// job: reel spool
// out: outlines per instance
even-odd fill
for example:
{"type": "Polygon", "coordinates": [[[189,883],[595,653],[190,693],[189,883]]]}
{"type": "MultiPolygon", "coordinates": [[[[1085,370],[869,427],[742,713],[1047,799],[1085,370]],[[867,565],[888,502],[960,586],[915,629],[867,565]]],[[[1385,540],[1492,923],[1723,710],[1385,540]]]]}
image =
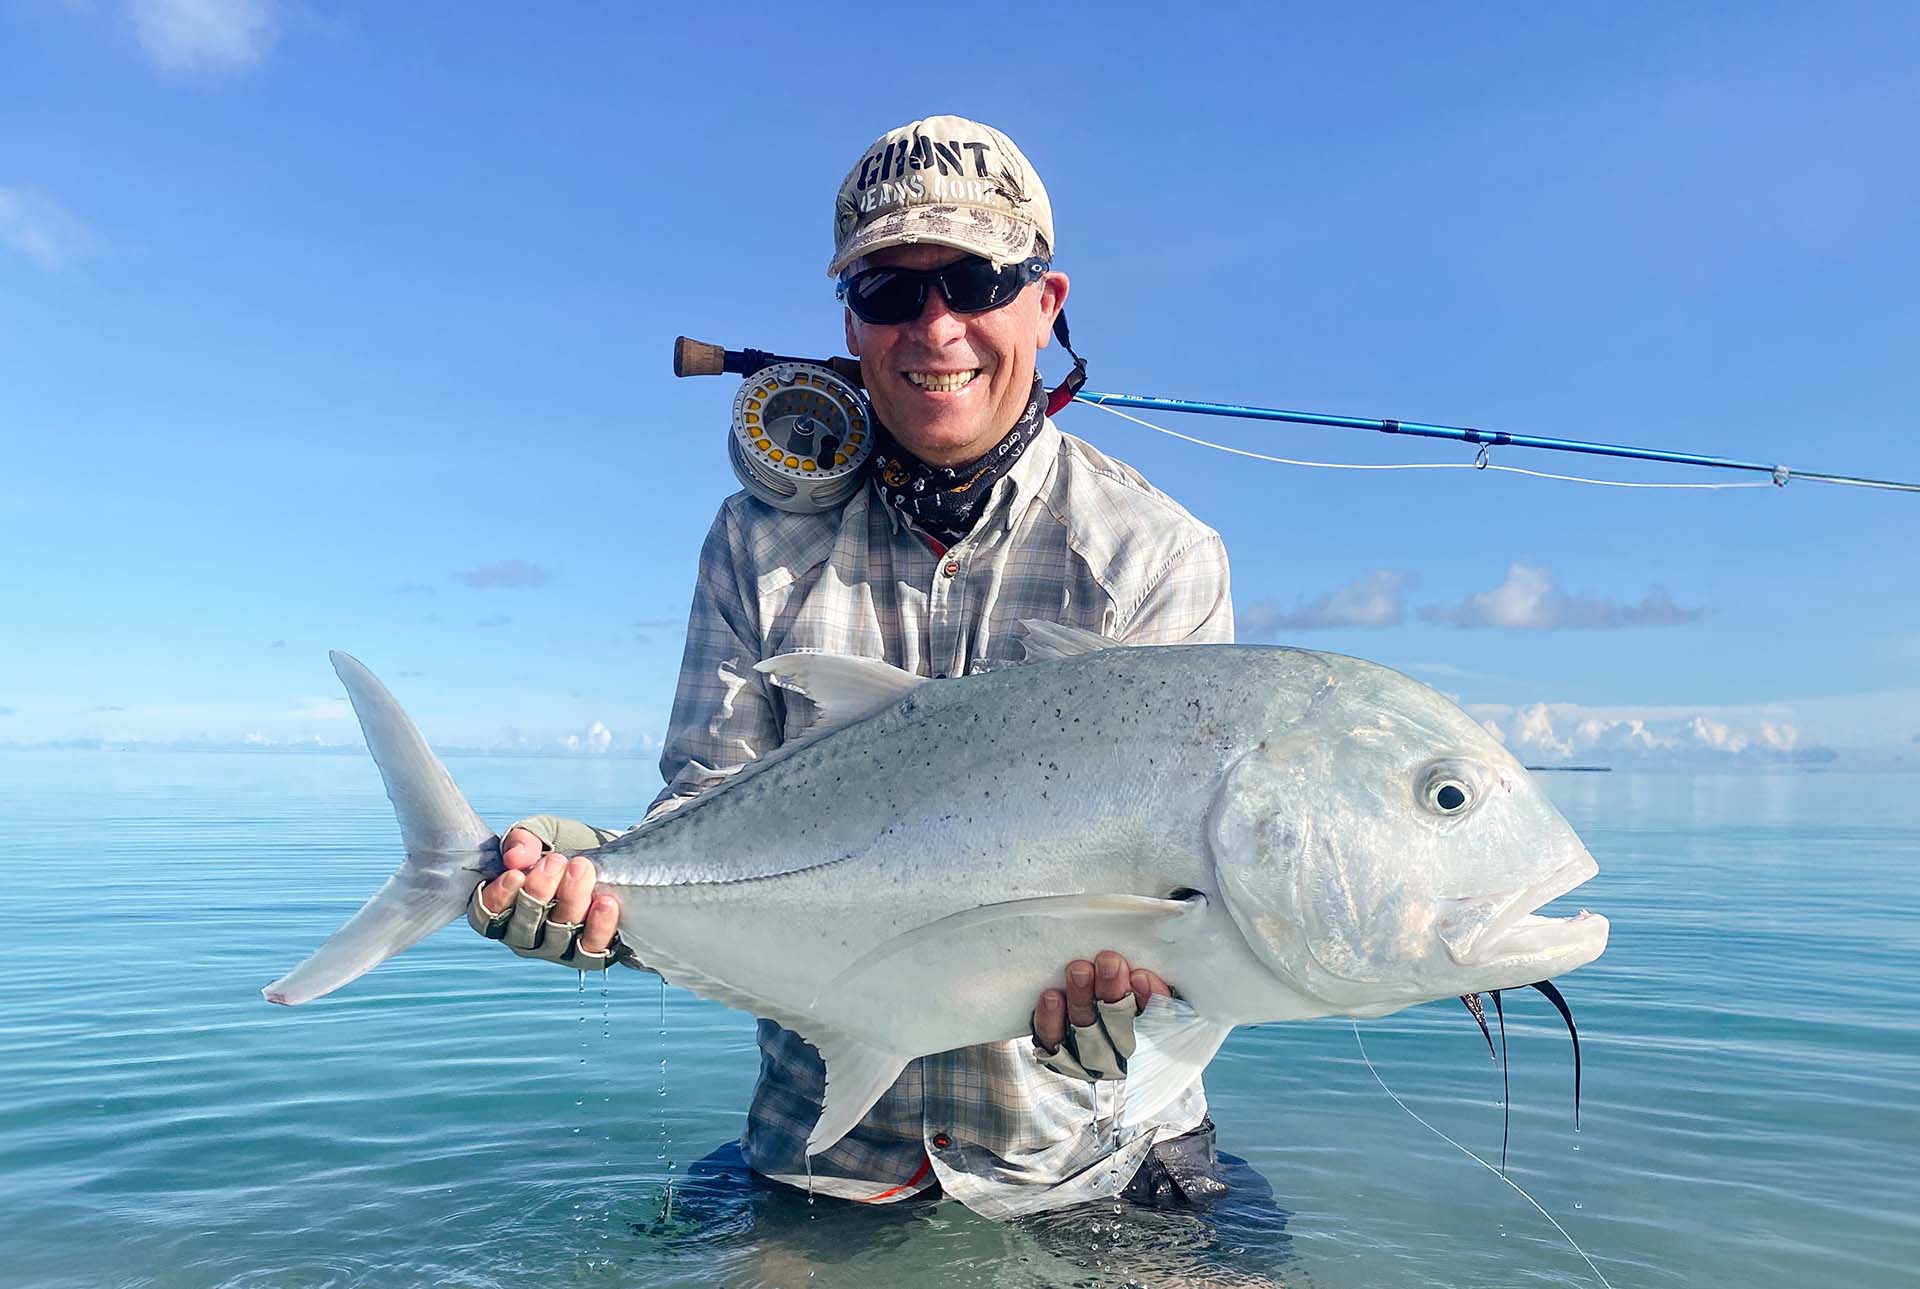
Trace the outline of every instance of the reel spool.
{"type": "Polygon", "coordinates": [[[676,377],[737,373],[745,378],[734,400],[727,456],[736,476],[751,495],[773,507],[795,513],[818,513],[842,506],[862,484],[873,445],[871,419],[860,391],[859,366],[853,359],[838,358],[816,361],[750,349],[737,351],[683,337],[675,339],[673,366],[676,377]]]}
{"type": "Polygon", "coordinates": [[[734,400],[731,432],[728,441],[729,459],[738,478],[751,494],[775,508],[796,513],[815,513],[841,506],[863,482],[863,468],[873,449],[870,421],[863,401],[854,387],[825,367],[807,362],[780,362],[764,368],[744,380],[734,400]]]}

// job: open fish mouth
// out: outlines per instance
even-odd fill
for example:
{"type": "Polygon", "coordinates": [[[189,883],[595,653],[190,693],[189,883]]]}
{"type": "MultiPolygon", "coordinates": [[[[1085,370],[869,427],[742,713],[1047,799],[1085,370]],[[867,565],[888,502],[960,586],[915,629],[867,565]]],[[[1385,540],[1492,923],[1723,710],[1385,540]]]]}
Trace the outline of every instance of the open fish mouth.
{"type": "Polygon", "coordinates": [[[1509,894],[1453,900],[1438,921],[1438,935],[1450,958],[1459,966],[1477,966],[1505,959],[1529,958],[1586,945],[1589,940],[1603,946],[1608,926],[1606,919],[1583,909],[1569,917],[1541,916],[1536,910],[1582,885],[1598,873],[1598,866],[1590,856],[1583,854],[1564,863],[1540,881],[1509,894]]]}

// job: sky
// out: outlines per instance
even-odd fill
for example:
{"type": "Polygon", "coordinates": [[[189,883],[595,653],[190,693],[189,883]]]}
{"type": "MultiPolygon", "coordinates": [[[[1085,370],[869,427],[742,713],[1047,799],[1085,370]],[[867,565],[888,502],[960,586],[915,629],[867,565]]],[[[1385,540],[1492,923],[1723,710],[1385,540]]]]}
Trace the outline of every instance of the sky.
{"type": "MultiPolygon", "coordinates": [[[[1006,129],[1047,182],[1091,388],[1618,441],[1884,477],[1919,479],[1920,210],[1920,9],[1905,4],[994,6],[806,14],[791,6],[672,7],[237,0],[0,0],[0,745],[357,746],[326,652],[342,648],[380,673],[442,747],[651,756],[666,722],[699,543],[733,481],[723,457],[732,381],[672,378],[673,336],[825,356],[843,343],[826,265],[834,189],[874,136],[914,116],[958,112],[1006,129]]],[[[1059,423],[1140,469],[1226,539],[1242,639],[1354,653],[1405,670],[1455,697],[1532,763],[1920,766],[1920,496],[1812,485],[1720,490],[1624,490],[1484,471],[1321,471],[1227,455],[1079,406],[1059,423]]],[[[1165,414],[1147,420],[1247,452],[1344,463],[1470,462],[1455,445],[1165,414]]],[[[1501,449],[1494,463],[1633,481],[1744,482],[1739,476],[1501,449]]]]}

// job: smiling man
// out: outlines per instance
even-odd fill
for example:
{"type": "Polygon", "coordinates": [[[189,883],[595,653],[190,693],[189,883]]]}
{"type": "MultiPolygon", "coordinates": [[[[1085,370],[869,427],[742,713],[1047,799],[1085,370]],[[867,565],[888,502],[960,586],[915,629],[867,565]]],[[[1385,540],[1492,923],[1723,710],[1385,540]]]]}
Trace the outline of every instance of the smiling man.
{"type": "MultiPolygon", "coordinates": [[[[649,814],[671,810],[777,747],[805,721],[753,666],[776,654],[810,650],[869,656],[934,679],[1022,661],[1020,620],[1043,618],[1139,645],[1232,640],[1227,560],[1219,537],[1130,469],[1053,426],[1036,365],[1068,297],[1068,277],[1050,267],[1055,235],[1047,192],[1024,155],[998,130],[959,117],[933,117],[890,130],[861,155],[837,194],[831,265],[878,431],[869,484],[832,511],[790,514],[739,492],[725,500],[702,549],[680,678],[661,765],[668,783],[649,814]]],[[[804,1142],[820,1112],[824,1070],[816,1052],[791,1031],[760,1021],[761,1072],[740,1147],[759,1175],[872,1204],[939,1191],[999,1217],[1117,1194],[1160,1205],[1210,1197],[1220,1189],[1203,1091],[1197,1079],[1143,1134],[1121,1136],[1114,1121],[1136,1010],[1168,986],[1149,969],[1110,952],[1065,962],[1062,983],[1034,1000],[1034,1040],[983,1045],[916,1060],[851,1133],[807,1164],[804,1142]]],[[[595,893],[592,864],[563,856],[614,835],[542,816],[508,830],[505,874],[474,892],[472,924],[523,954],[596,970],[621,957],[614,897],[595,893]]]]}

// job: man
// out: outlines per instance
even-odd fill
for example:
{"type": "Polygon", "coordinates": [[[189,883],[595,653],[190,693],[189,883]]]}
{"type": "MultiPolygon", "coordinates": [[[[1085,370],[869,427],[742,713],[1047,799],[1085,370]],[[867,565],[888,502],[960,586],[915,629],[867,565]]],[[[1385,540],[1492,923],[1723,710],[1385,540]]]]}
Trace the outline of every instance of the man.
{"type": "MultiPolygon", "coordinates": [[[[1067,298],[1069,279],[1049,266],[1055,233],[1047,193],[1026,158],[1002,132],[959,117],[932,117],[887,132],[864,153],[839,188],[830,276],[839,278],[848,350],[858,358],[878,432],[869,485],[830,513],[787,514],[739,492],[724,501],[704,545],[662,768],[668,783],[648,817],[673,809],[783,742],[789,701],[752,670],[757,660],[808,649],[873,657],[937,680],[1023,659],[1018,621],[1045,618],[1138,645],[1232,640],[1227,560],[1219,538],[1127,467],[1053,427],[1035,366],[1067,298]]],[[[819,1112],[824,1075],[817,1053],[791,1032],[761,1020],[762,1068],[741,1147],[757,1173],[849,1199],[884,1204],[939,1189],[987,1215],[1005,1216],[1117,1193],[1173,1200],[1217,1188],[1204,1094],[1197,1079],[1143,1136],[1118,1142],[1113,1123],[1136,1011],[1168,986],[1149,967],[1107,952],[1065,964],[1063,983],[1035,999],[1033,1037],[917,1059],[849,1135],[808,1163],[803,1144],[819,1112]]],[[[616,899],[595,891],[592,864],[564,853],[597,846],[615,834],[547,816],[512,827],[503,841],[508,871],[474,893],[472,924],[522,953],[598,970],[618,956],[616,899]]]]}

